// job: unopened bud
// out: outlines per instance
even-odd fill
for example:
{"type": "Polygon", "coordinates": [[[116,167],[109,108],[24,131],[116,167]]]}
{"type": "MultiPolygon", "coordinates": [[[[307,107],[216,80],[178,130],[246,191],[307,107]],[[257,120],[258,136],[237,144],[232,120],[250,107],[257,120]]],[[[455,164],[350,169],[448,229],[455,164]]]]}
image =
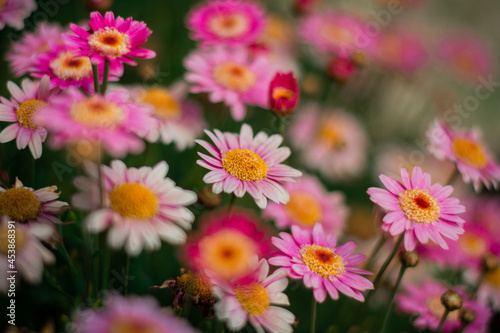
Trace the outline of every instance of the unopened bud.
{"type": "Polygon", "coordinates": [[[419,256],[417,252],[413,251],[409,252],[405,251],[401,251],[399,255],[401,263],[405,266],[408,267],[414,267],[418,265],[419,261],[419,256]]]}
{"type": "Polygon", "coordinates": [[[97,10],[98,11],[105,11],[110,9],[113,3],[113,0],[85,0],[86,5],[89,9],[89,10],[93,11],[97,10]]]}
{"type": "Polygon", "coordinates": [[[459,317],[462,322],[468,324],[476,320],[476,313],[472,310],[468,308],[464,308],[459,311],[459,317]]]}
{"type": "Polygon", "coordinates": [[[461,295],[455,291],[450,289],[443,293],[441,297],[441,301],[445,308],[449,311],[454,311],[461,308],[463,303],[463,300],[461,295]]]}
{"type": "Polygon", "coordinates": [[[198,197],[199,201],[202,205],[208,209],[213,209],[219,206],[221,202],[221,198],[220,194],[216,194],[212,192],[211,187],[204,187],[200,192],[199,190],[198,197]]]}
{"type": "Polygon", "coordinates": [[[499,266],[500,262],[498,257],[490,253],[488,253],[482,257],[482,266],[484,271],[486,272],[490,272],[496,270],[499,266]]]}
{"type": "Polygon", "coordinates": [[[299,101],[299,92],[297,83],[293,73],[282,73],[278,72],[275,75],[269,86],[269,107],[275,113],[280,116],[286,116],[292,113],[299,101]]]}

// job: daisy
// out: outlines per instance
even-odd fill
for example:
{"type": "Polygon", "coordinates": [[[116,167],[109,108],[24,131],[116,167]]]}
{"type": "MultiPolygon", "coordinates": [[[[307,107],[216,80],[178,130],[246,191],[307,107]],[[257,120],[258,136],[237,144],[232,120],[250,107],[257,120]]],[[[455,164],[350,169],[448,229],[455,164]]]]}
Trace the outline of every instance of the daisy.
{"type": "Polygon", "coordinates": [[[367,190],[370,200],[389,212],[384,216],[382,229],[394,236],[404,233],[404,246],[407,251],[411,251],[415,248],[417,240],[423,244],[427,243],[429,239],[436,243],[444,249],[448,249],[447,243],[442,236],[456,241],[464,231],[463,226],[465,221],[456,214],[465,212],[465,207],[461,205],[458,199],[449,196],[453,190],[453,187],[436,184],[431,185],[431,176],[427,173],[423,173],[420,167],[414,167],[410,178],[406,169],[402,168],[401,173],[402,184],[393,178],[381,174],[379,178],[388,190],[372,187],[367,190]]]}
{"type": "Polygon", "coordinates": [[[7,271],[17,271],[16,277],[21,277],[28,282],[32,284],[37,284],[41,282],[44,268],[44,264],[53,264],[55,261],[55,255],[42,245],[41,241],[48,241],[52,235],[53,230],[50,226],[42,224],[34,224],[30,225],[17,223],[13,224],[8,222],[7,217],[2,216],[0,226],[0,266],[1,272],[0,291],[6,292],[9,288],[9,282],[6,278],[9,276],[7,271]],[[13,252],[9,251],[9,235],[12,235],[13,226],[15,226],[15,255],[14,270],[11,266],[11,261],[7,260],[12,258],[13,252]]]}
{"type": "Polygon", "coordinates": [[[334,234],[338,236],[344,228],[349,210],[345,204],[344,195],[340,192],[328,192],[317,178],[313,176],[306,175],[298,179],[296,183],[291,182],[285,183],[285,188],[288,192],[290,196],[290,201],[285,205],[270,203],[263,212],[263,216],[275,219],[277,227],[284,228],[288,226],[297,225],[305,229],[312,229],[316,223],[321,224],[325,232],[334,234]]]}
{"type": "Polygon", "coordinates": [[[91,333],[98,332],[102,333],[125,332],[163,333],[172,332],[181,332],[192,333],[197,332],[185,320],[178,318],[172,313],[163,311],[156,300],[151,297],[142,297],[134,296],[127,298],[114,294],[109,297],[104,308],[80,310],[75,319],[73,326],[74,331],[80,333],[91,333]]]}
{"type": "Polygon", "coordinates": [[[124,89],[116,89],[105,96],[99,95],[88,96],[71,86],[62,94],[51,99],[51,104],[37,119],[48,128],[52,135],[52,143],[56,149],[66,145],[74,145],[83,140],[87,141],[100,142],[107,152],[114,157],[124,157],[128,152],[137,153],[143,152],[145,146],[141,137],[145,136],[150,130],[156,128],[157,123],[150,113],[150,108],[129,101],[129,93],[124,89]]]}
{"type": "Polygon", "coordinates": [[[464,182],[468,183],[472,182],[475,190],[480,191],[482,182],[489,190],[492,187],[497,188],[500,177],[500,166],[494,159],[487,147],[482,144],[479,130],[475,129],[468,132],[461,130],[451,130],[444,122],[436,120],[431,126],[427,134],[430,141],[429,151],[437,158],[441,160],[449,160],[455,163],[457,168],[462,176],[464,182]]]}
{"type": "Polygon", "coordinates": [[[268,107],[268,88],[275,70],[269,63],[266,57],[262,56],[251,58],[247,48],[229,49],[219,47],[204,51],[196,51],[185,59],[185,66],[188,71],[185,79],[192,84],[190,91],[194,93],[208,92],[210,101],[214,103],[223,101],[230,108],[233,119],[240,121],[245,117],[246,113],[245,105],[256,105],[264,108],[268,107]]]}
{"type": "Polygon", "coordinates": [[[64,37],[69,46],[79,50],[76,55],[90,57],[92,64],[103,64],[105,60],[109,61],[110,67],[110,72],[114,73],[118,76],[123,75],[123,63],[134,65],[138,64],[130,57],[139,58],[150,59],[156,56],[155,52],[151,50],[140,48],[147,40],[152,33],[147,27],[144,22],[135,21],[130,17],[126,19],[119,16],[115,19],[113,12],[106,12],[105,16],[96,11],[90,14],[90,31],[87,31],[75,24],[70,24],[71,29],[75,35],[65,34],[64,37]]]}
{"type": "Polygon", "coordinates": [[[367,279],[358,274],[371,274],[373,273],[353,267],[365,261],[365,256],[361,254],[351,254],[357,245],[352,241],[337,247],[337,237],[333,234],[325,234],[321,225],[317,223],[312,230],[301,229],[297,226],[292,226],[292,235],[284,232],[279,233],[281,238],[272,237],[272,242],[282,253],[269,259],[271,265],[287,267],[288,276],[294,279],[302,279],[306,288],[312,288],[316,301],[321,303],[325,300],[328,293],[333,300],[339,299],[339,291],[348,296],[360,301],[365,301],[361,291],[373,288],[373,284],[367,279]]]}
{"type": "Polygon", "coordinates": [[[166,177],[168,166],[164,160],[153,167],[129,168],[121,161],[115,160],[111,162],[111,167],[101,165],[104,181],[104,208],[99,208],[99,183],[97,167],[88,170],[90,178],[84,177],[75,177],[74,184],[81,192],[73,196],[72,201],[77,208],[92,211],[85,220],[86,228],[93,233],[99,233],[108,228],[108,243],[114,248],[124,247],[128,254],[136,257],[143,249],[150,250],[160,249],[161,239],[172,244],[181,244],[187,239],[184,229],[189,230],[194,219],[194,215],[185,207],[196,202],[196,194],[176,186],[172,180],[166,177]]]}
{"type": "Polygon", "coordinates": [[[28,18],[37,8],[37,3],[33,0],[0,0],[0,31],[7,25],[12,27],[17,30],[22,30],[24,27],[24,19],[28,18]]]}
{"type": "MultiPolygon", "coordinates": [[[[417,316],[413,324],[419,329],[423,329],[427,328],[433,331],[437,330],[440,321],[445,310],[441,302],[441,295],[449,289],[449,288],[438,282],[430,281],[425,281],[422,285],[418,286],[412,284],[407,286],[405,294],[396,296],[396,300],[399,310],[417,316]]],[[[467,308],[473,311],[476,315],[476,319],[465,328],[464,332],[469,333],[479,333],[487,331],[489,321],[492,315],[491,309],[487,305],[475,300],[468,298],[462,287],[452,288],[459,293],[463,299],[463,304],[462,308],[467,308]]],[[[453,311],[448,314],[443,327],[443,332],[452,332],[457,330],[461,327],[461,322],[459,318],[459,311],[453,311]]]]}
{"type": "Polygon", "coordinates": [[[214,1],[208,1],[200,5],[188,15],[187,22],[187,26],[191,31],[191,38],[201,42],[203,46],[211,46],[224,44],[232,46],[244,46],[255,42],[263,32],[266,23],[266,19],[263,11],[257,3],[247,1],[233,0],[218,0],[214,1]]]}
{"type": "Polygon", "coordinates": [[[219,319],[226,322],[229,329],[235,331],[240,330],[249,322],[257,332],[263,333],[264,331],[273,332],[293,332],[292,325],[295,320],[295,316],[288,310],[282,308],[274,305],[290,305],[288,298],[283,292],[288,284],[285,270],[278,270],[268,276],[269,272],[269,266],[266,260],[262,259],[257,263],[254,257],[254,271],[246,277],[235,282],[231,283],[213,278],[213,292],[220,300],[215,305],[216,314],[219,319]]]}
{"type": "Polygon", "coordinates": [[[50,82],[49,77],[44,76],[39,82],[34,82],[28,79],[24,79],[21,85],[22,89],[12,82],[8,82],[7,87],[12,96],[10,101],[0,96],[0,121],[13,122],[0,133],[0,142],[3,143],[16,139],[17,149],[23,149],[28,146],[34,158],[37,159],[41,157],[42,153],[42,144],[45,140],[47,136],[47,130],[36,118],[47,111],[49,97],[56,92],[50,90],[50,82]]]}
{"type": "Polygon", "coordinates": [[[260,258],[267,257],[271,249],[271,244],[269,236],[270,232],[264,227],[262,222],[253,212],[240,209],[230,211],[220,211],[205,215],[201,218],[200,225],[197,233],[189,237],[183,252],[183,261],[193,270],[197,272],[207,270],[221,279],[227,280],[238,279],[248,274],[252,268],[249,263],[251,258],[255,256],[260,258]]]}
{"type": "Polygon", "coordinates": [[[19,41],[13,42],[11,50],[7,53],[6,58],[10,63],[11,71],[18,77],[31,72],[36,60],[41,55],[49,51],[49,46],[52,44],[58,44],[62,43],[62,29],[59,25],[42,22],[38,26],[34,32],[25,32],[19,41]]]}
{"type": "Polygon", "coordinates": [[[282,141],[282,137],[276,134],[269,137],[264,132],[260,132],[254,137],[252,127],[243,123],[240,134],[230,133],[223,133],[216,129],[213,133],[207,130],[205,132],[212,140],[215,146],[203,140],[195,141],[206,149],[212,156],[201,153],[197,153],[202,159],[197,161],[198,165],[210,170],[203,178],[204,182],[212,185],[212,191],[216,194],[223,192],[232,193],[241,198],[247,192],[253,197],[258,207],[265,209],[268,199],[278,203],[288,203],[289,195],[280,182],[294,181],[293,178],[300,177],[303,173],[288,166],[281,164],[291,153],[290,149],[286,147],[278,148],[282,141]]]}
{"type": "Polygon", "coordinates": [[[198,105],[186,99],[187,91],[187,85],[183,82],[178,82],[168,88],[160,87],[154,87],[144,88],[142,87],[132,88],[131,93],[133,99],[138,103],[150,106],[153,110],[153,117],[158,121],[158,130],[152,131],[145,138],[151,142],[155,142],[160,139],[163,143],[167,144],[174,143],[177,149],[181,151],[195,144],[195,139],[203,133],[203,129],[207,127],[201,111],[198,105]]]}

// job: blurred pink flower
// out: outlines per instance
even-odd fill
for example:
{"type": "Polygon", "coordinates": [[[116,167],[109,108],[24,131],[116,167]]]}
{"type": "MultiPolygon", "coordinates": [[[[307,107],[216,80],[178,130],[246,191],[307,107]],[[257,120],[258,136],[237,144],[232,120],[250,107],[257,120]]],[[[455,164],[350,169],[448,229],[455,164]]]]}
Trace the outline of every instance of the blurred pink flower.
{"type": "Polygon", "coordinates": [[[7,25],[12,27],[17,30],[20,30],[24,28],[24,19],[28,18],[37,8],[37,3],[33,0],[2,0],[0,3],[0,31],[7,25]]]}

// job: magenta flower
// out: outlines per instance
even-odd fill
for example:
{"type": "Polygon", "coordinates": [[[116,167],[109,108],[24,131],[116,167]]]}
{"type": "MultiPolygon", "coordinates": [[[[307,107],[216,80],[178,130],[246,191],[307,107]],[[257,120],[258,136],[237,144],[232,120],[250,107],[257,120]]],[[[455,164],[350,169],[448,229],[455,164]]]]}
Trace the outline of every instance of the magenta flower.
{"type": "Polygon", "coordinates": [[[335,79],[341,82],[348,81],[357,75],[358,71],[358,67],[357,66],[350,57],[341,56],[335,55],[330,59],[328,66],[328,71],[331,76],[335,79]]]}
{"type": "Polygon", "coordinates": [[[382,229],[394,236],[404,233],[404,246],[407,251],[411,251],[415,248],[417,240],[423,244],[427,243],[429,239],[438,244],[445,249],[449,249],[442,236],[456,241],[464,231],[463,226],[465,221],[456,215],[465,211],[465,207],[461,205],[458,199],[449,197],[454,187],[437,184],[431,185],[431,179],[429,173],[423,173],[420,167],[414,167],[410,180],[407,170],[401,167],[402,184],[393,178],[381,174],[379,178],[388,190],[372,187],[367,192],[370,196],[370,200],[389,212],[384,216],[382,229]]]}
{"type": "Polygon", "coordinates": [[[357,245],[352,241],[337,247],[337,240],[335,234],[325,234],[321,225],[317,223],[312,231],[303,229],[297,226],[292,226],[292,235],[284,232],[279,233],[281,238],[272,237],[272,242],[282,253],[269,259],[271,265],[287,267],[288,276],[294,279],[302,279],[306,288],[312,288],[316,301],[321,302],[325,300],[328,293],[333,300],[339,299],[339,291],[347,296],[354,298],[360,301],[364,301],[364,297],[361,292],[368,289],[373,289],[373,284],[367,279],[358,274],[371,274],[373,273],[354,267],[365,260],[365,256],[361,254],[351,254],[357,245]]]}
{"type": "Polygon", "coordinates": [[[301,172],[288,166],[281,164],[291,153],[288,147],[279,147],[283,139],[280,135],[273,135],[269,137],[264,132],[260,132],[254,137],[252,127],[243,123],[240,134],[228,133],[223,133],[216,129],[213,133],[207,130],[205,132],[212,140],[216,146],[202,140],[195,141],[206,149],[212,156],[198,153],[202,159],[196,163],[210,171],[202,179],[208,184],[213,184],[212,191],[217,194],[222,192],[233,193],[238,197],[242,197],[247,192],[253,197],[257,205],[262,209],[266,208],[268,198],[277,203],[287,203],[289,199],[289,194],[280,182],[293,181],[293,178],[302,176],[301,172]]]}
{"type": "Polygon", "coordinates": [[[64,36],[69,46],[78,49],[77,55],[82,56],[88,56],[93,64],[102,64],[107,59],[110,64],[110,71],[118,76],[123,75],[123,63],[134,65],[138,64],[130,58],[143,58],[148,59],[156,57],[156,53],[151,50],[140,48],[146,41],[153,31],[148,29],[144,22],[135,21],[130,17],[126,19],[119,16],[115,19],[114,13],[107,11],[104,17],[98,12],[92,12],[89,20],[90,31],[87,31],[75,24],[70,25],[71,30],[77,35],[65,34],[64,36]]]}
{"type": "Polygon", "coordinates": [[[427,135],[431,143],[429,150],[436,158],[449,160],[455,163],[465,183],[472,182],[475,190],[480,191],[482,182],[489,190],[492,187],[497,188],[500,177],[500,165],[496,162],[487,148],[481,143],[480,132],[476,129],[468,132],[461,130],[451,130],[443,121],[436,121],[430,128],[427,135]]]}
{"type": "Polygon", "coordinates": [[[12,27],[15,29],[20,30],[24,28],[24,20],[30,16],[32,12],[36,10],[37,6],[36,2],[33,0],[2,0],[0,3],[0,31],[7,25],[12,27]]]}
{"type": "Polygon", "coordinates": [[[245,104],[260,106],[267,109],[268,103],[268,88],[274,72],[274,67],[270,65],[266,57],[251,57],[247,48],[232,49],[217,48],[205,51],[197,51],[188,56],[185,61],[185,67],[189,71],[186,75],[186,80],[194,85],[189,90],[194,93],[208,92],[210,101],[214,103],[223,101],[230,108],[233,119],[239,121],[245,118],[246,112],[245,104]]]}
{"type": "Polygon", "coordinates": [[[203,46],[211,46],[225,44],[231,46],[244,46],[256,42],[262,33],[265,27],[266,21],[264,13],[258,4],[249,1],[229,0],[217,0],[215,1],[208,1],[198,7],[190,13],[187,19],[187,26],[192,31],[191,38],[195,40],[201,41],[203,46]]]}
{"type": "Polygon", "coordinates": [[[0,133],[0,142],[3,143],[16,139],[17,148],[20,150],[28,146],[34,158],[37,159],[41,157],[42,153],[42,144],[45,140],[47,136],[47,131],[36,118],[42,116],[49,106],[48,102],[49,98],[55,92],[50,90],[50,83],[49,79],[46,75],[40,82],[34,82],[28,79],[22,80],[22,90],[12,82],[8,82],[7,86],[12,96],[10,101],[0,96],[0,121],[15,122],[7,127],[0,133]]]}
{"type": "Polygon", "coordinates": [[[269,105],[270,109],[281,115],[287,115],[293,112],[299,101],[299,92],[297,83],[293,73],[285,73],[277,72],[269,85],[269,105]]]}

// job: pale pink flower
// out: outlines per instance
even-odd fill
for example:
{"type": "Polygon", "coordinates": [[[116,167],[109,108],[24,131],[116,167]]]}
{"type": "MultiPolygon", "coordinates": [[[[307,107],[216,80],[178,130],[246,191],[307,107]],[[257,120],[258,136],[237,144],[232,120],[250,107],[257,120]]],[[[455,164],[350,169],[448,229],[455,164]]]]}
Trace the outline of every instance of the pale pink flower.
{"type": "Polygon", "coordinates": [[[37,8],[37,3],[33,0],[0,0],[0,31],[7,25],[12,27],[17,30],[20,30],[24,28],[24,20],[30,16],[37,8]]]}

